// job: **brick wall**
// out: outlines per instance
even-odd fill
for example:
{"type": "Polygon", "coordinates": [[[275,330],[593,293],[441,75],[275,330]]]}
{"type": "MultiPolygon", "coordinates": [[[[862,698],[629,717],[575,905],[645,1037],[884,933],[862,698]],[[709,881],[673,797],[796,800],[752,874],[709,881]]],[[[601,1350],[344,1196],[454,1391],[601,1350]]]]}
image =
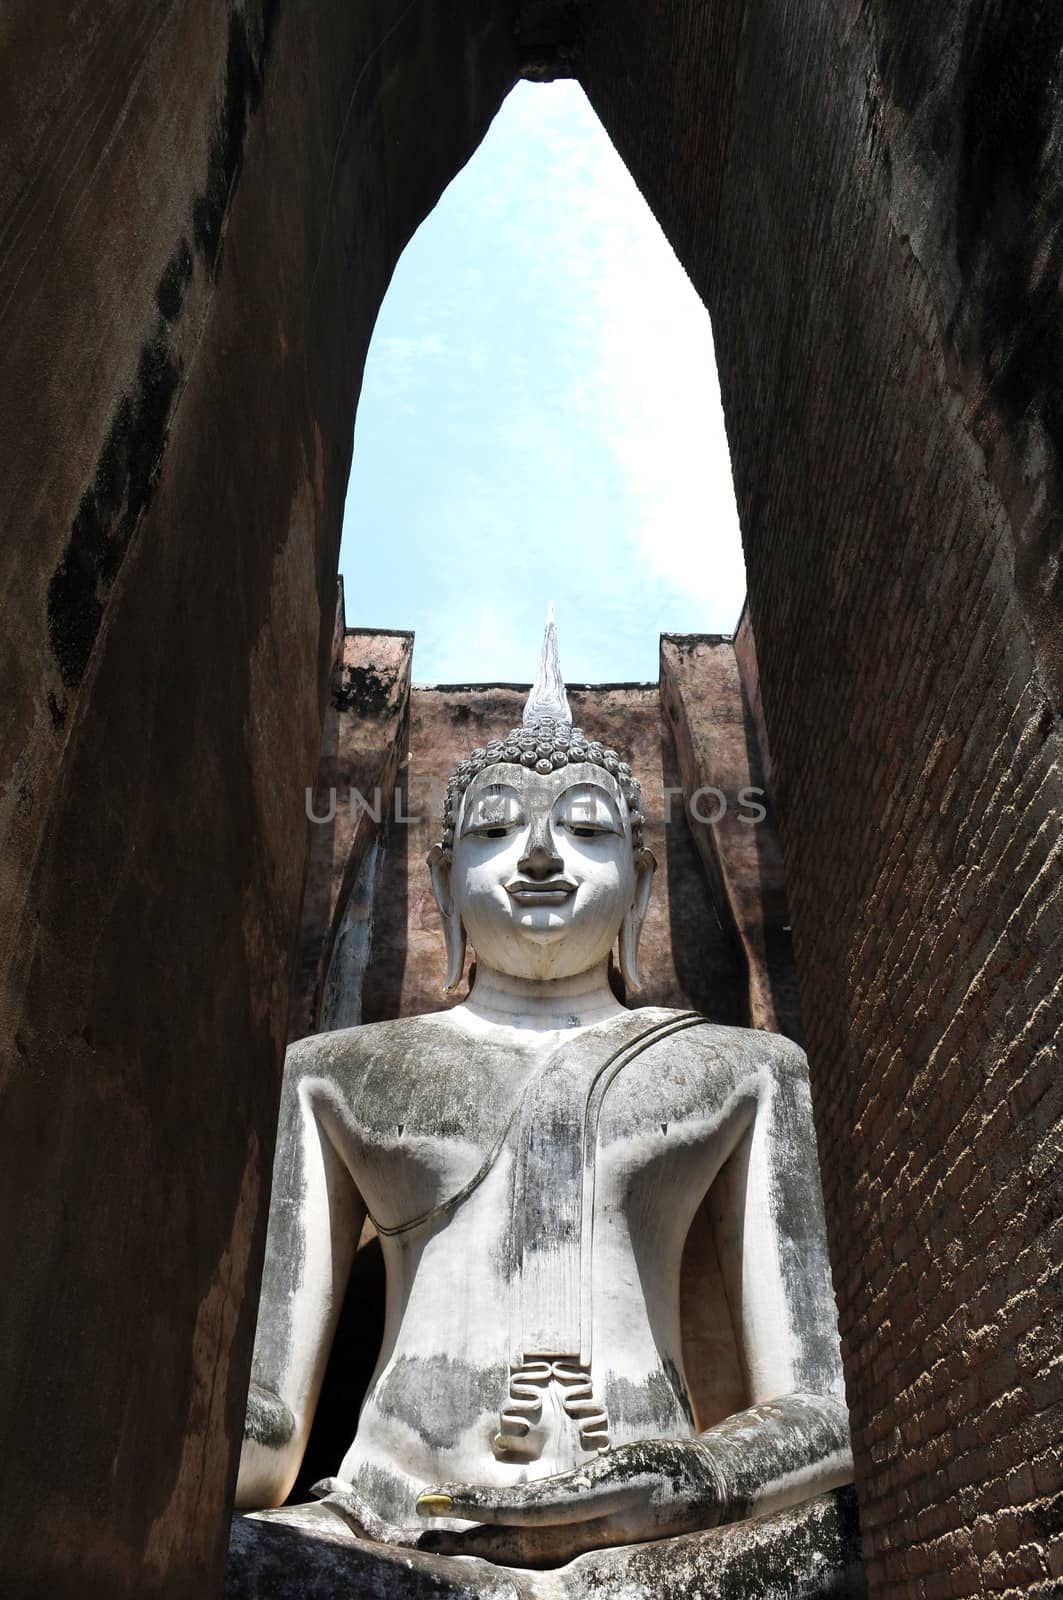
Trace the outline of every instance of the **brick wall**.
{"type": "Polygon", "coordinates": [[[713,314],[784,844],[842,1330],[871,1593],[880,1597],[1059,1592],[1063,1375],[1060,1351],[1061,946],[1058,455],[1060,440],[1059,15],[1053,8],[899,3],[616,6],[588,4],[583,74],[590,96],[713,314]]]}

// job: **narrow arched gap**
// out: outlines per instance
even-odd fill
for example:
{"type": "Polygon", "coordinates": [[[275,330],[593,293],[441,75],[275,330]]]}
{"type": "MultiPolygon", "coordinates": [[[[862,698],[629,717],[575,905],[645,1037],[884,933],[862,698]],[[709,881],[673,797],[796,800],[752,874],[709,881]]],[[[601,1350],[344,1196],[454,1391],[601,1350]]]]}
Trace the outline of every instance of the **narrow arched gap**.
{"type": "Polygon", "coordinates": [[[397,264],[373,331],[359,403],[340,563],[352,622],[415,630],[414,677],[421,682],[519,681],[530,674],[546,603],[556,602],[566,675],[573,681],[654,681],[660,633],[732,632],[746,591],[741,545],[708,315],[577,82],[520,83],[511,91],[478,149],[422,224],[397,264]]]}

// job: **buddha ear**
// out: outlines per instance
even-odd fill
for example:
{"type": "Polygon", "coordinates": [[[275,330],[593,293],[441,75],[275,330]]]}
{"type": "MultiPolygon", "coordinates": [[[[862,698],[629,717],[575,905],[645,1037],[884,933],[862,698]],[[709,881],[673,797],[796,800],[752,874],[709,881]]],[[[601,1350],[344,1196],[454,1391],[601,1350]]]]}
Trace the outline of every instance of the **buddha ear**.
{"type": "Polygon", "coordinates": [[[442,992],[450,993],[460,980],[464,967],[466,948],[466,934],[460,915],[454,902],[451,859],[437,843],[427,857],[436,903],[441,915],[447,958],[447,970],[442,992]]]}
{"type": "Polygon", "coordinates": [[[621,973],[628,991],[637,993],[642,988],[638,965],[638,948],[657,863],[651,851],[642,848],[635,858],[636,881],[631,904],[625,914],[619,936],[619,957],[621,973]]]}

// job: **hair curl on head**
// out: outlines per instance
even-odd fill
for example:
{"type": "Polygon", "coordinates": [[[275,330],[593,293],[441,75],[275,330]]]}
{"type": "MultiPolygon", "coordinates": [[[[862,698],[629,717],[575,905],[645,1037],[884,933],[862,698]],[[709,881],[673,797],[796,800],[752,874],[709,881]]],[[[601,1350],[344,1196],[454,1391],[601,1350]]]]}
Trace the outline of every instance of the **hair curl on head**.
{"type": "Polygon", "coordinates": [[[504,739],[491,741],[462,760],[448,783],[444,805],[443,826],[439,848],[448,859],[452,858],[456,817],[461,798],[474,777],[486,767],[498,764],[522,765],[544,775],[567,764],[586,763],[600,767],[614,777],[620,787],[630,816],[632,844],[636,855],[643,847],[643,816],[641,787],[630,766],[617,752],[587,738],[582,729],[549,717],[542,717],[509,732],[504,739]]]}

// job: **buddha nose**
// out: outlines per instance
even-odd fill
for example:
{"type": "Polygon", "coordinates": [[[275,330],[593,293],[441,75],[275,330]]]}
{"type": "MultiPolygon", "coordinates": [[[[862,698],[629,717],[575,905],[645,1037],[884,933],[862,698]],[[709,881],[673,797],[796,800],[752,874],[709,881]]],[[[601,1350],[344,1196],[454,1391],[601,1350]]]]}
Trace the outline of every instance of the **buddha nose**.
{"type": "Polygon", "coordinates": [[[563,864],[555,849],[548,818],[533,820],[525,851],[518,863],[518,872],[532,880],[543,880],[561,873],[563,864]]]}

